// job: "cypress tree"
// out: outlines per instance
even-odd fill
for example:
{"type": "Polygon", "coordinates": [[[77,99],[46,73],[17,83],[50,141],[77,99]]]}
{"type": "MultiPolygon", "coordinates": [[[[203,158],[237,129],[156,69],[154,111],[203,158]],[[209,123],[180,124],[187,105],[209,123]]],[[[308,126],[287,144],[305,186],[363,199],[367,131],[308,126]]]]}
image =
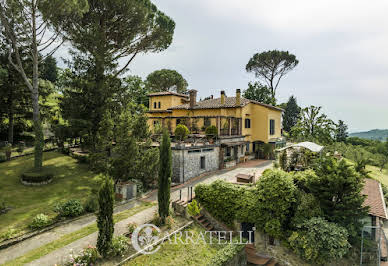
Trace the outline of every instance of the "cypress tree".
{"type": "Polygon", "coordinates": [[[169,214],[170,194],[170,190],[172,171],[172,158],[171,151],[170,138],[168,132],[164,129],[162,140],[160,147],[159,173],[158,194],[159,215],[163,224],[166,218],[169,214]]]}
{"type": "Polygon", "coordinates": [[[99,191],[99,199],[98,197],[99,205],[99,210],[97,218],[97,224],[99,231],[97,242],[97,248],[100,254],[104,257],[106,257],[111,247],[114,229],[113,213],[114,199],[114,187],[112,179],[108,177],[106,177],[104,182],[101,187],[99,191]]]}
{"type": "Polygon", "coordinates": [[[295,126],[299,119],[301,110],[299,106],[297,104],[296,98],[293,96],[291,96],[288,101],[286,105],[285,111],[283,115],[283,128],[286,132],[290,132],[292,127],[295,126]]]}

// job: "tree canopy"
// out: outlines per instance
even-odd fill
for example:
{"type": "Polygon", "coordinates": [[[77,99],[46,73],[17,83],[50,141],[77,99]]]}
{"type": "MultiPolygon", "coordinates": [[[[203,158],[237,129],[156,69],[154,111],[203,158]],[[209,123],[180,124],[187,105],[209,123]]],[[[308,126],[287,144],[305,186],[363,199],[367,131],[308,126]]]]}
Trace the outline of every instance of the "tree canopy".
{"type": "Polygon", "coordinates": [[[276,101],[272,96],[271,90],[266,86],[258,82],[253,83],[249,82],[248,87],[243,93],[244,98],[257,101],[262,103],[274,105],[276,104],[276,101]]]}
{"type": "Polygon", "coordinates": [[[246,71],[254,73],[256,77],[265,82],[270,89],[272,94],[272,98],[276,100],[276,91],[278,87],[280,81],[286,74],[292,70],[297,66],[299,62],[296,58],[296,56],[286,51],[271,50],[263,52],[254,54],[246,66],[246,71]]]}
{"type": "Polygon", "coordinates": [[[150,91],[156,92],[165,91],[174,91],[180,93],[185,93],[187,90],[188,84],[181,74],[174,70],[166,69],[162,69],[153,72],[148,75],[146,79],[147,86],[149,87],[150,91]]]}

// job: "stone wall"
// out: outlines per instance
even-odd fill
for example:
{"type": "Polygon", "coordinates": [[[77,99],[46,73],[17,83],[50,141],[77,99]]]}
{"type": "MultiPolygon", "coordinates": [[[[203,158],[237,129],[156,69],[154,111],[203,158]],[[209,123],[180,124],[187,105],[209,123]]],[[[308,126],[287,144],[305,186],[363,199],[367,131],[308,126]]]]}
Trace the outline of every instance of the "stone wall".
{"type": "Polygon", "coordinates": [[[172,182],[178,183],[182,183],[187,181],[192,178],[200,175],[206,172],[218,170],[219,168],[219,153],[220,147],[216,145],[209,145],[211,146],[191,147],[175,147],[172,151],[172,165],[173,171],[172,182]],[[205,164],[203,170],[201,167],[201,157],[204,157],[205,164]]]}

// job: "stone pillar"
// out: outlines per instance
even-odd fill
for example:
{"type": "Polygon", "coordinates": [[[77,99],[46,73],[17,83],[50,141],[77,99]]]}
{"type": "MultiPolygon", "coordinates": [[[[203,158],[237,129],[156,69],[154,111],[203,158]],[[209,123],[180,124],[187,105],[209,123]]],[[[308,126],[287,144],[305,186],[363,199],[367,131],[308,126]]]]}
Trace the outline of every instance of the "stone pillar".
{"type": "Polygon", "coordinates": [[[231,135],[232,124],[232,120],[229,116],[228,123],[228,135],[231,136],[232,134],[231,135]]]}
{"type": "Polygon", "coordinates": [[[218,136],[220,136],[221,125],[220,121],[221,123],[220,119],[221,120],[219,116],[217,116],[216,119],[216,124],[218,131],[218,136]]]}

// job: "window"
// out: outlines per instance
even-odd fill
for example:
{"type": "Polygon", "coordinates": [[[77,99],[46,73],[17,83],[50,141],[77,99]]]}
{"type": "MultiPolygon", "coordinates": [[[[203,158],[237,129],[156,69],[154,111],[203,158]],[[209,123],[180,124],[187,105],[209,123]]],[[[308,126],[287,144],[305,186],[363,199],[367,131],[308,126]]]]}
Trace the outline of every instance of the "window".
{"type": "Polygon", "coordinates": [[[201,169],[205,169],[206,167],[206,165],[205,156],[201,156],[200,159],[200,165],[201,169]]]}
{"type": "Polygon", "coordinates": [[[155,103],[154,101],[154,109],[156,109],[157,105],[156,101],[155,103]]]}
{"type": "Polygon", "coordinates": [[[274,135],[275,133],[275,120],[271,119],[270,122],[270,135],[274,135]]]}
{"type": "Polygon", "coordinates": [[[251,128],[251,126],[250,119],[245,119],[245,128],[251,128]]]}
{"type": "Polygon", "coordinates": [[[160,110],[161,106],[161,102],[158,102],[158,107],[160,110]]]}
{"type": "Polygon", "coordinates": [[[210,118],[206,118],[208,117],[204,118],[204,125],[206,128],[210,126],[211,125],[211,121],[210,118]]]}
{"type": "Polygon", "coordinates": [[[231,156],[231,147],[227,147],[226,151],[226,155],[227,157],[231,156]]]}
{"type": "Polygon", "coordinates": [[[158,120],[154,120],[153,123],[154,127],[155,126],[160,122],[158,120]]]}
{"type": "Polygon", "coordinates": [[[246,152],[249,152],[250,148],[250,144],[248,142],[246,145],[246,152]]]}
{"type": "Polygon", "coordinates": [[[177,125],[181,124],[181,119],[176,119],[176,125],[179,126],[177,125]]]}

